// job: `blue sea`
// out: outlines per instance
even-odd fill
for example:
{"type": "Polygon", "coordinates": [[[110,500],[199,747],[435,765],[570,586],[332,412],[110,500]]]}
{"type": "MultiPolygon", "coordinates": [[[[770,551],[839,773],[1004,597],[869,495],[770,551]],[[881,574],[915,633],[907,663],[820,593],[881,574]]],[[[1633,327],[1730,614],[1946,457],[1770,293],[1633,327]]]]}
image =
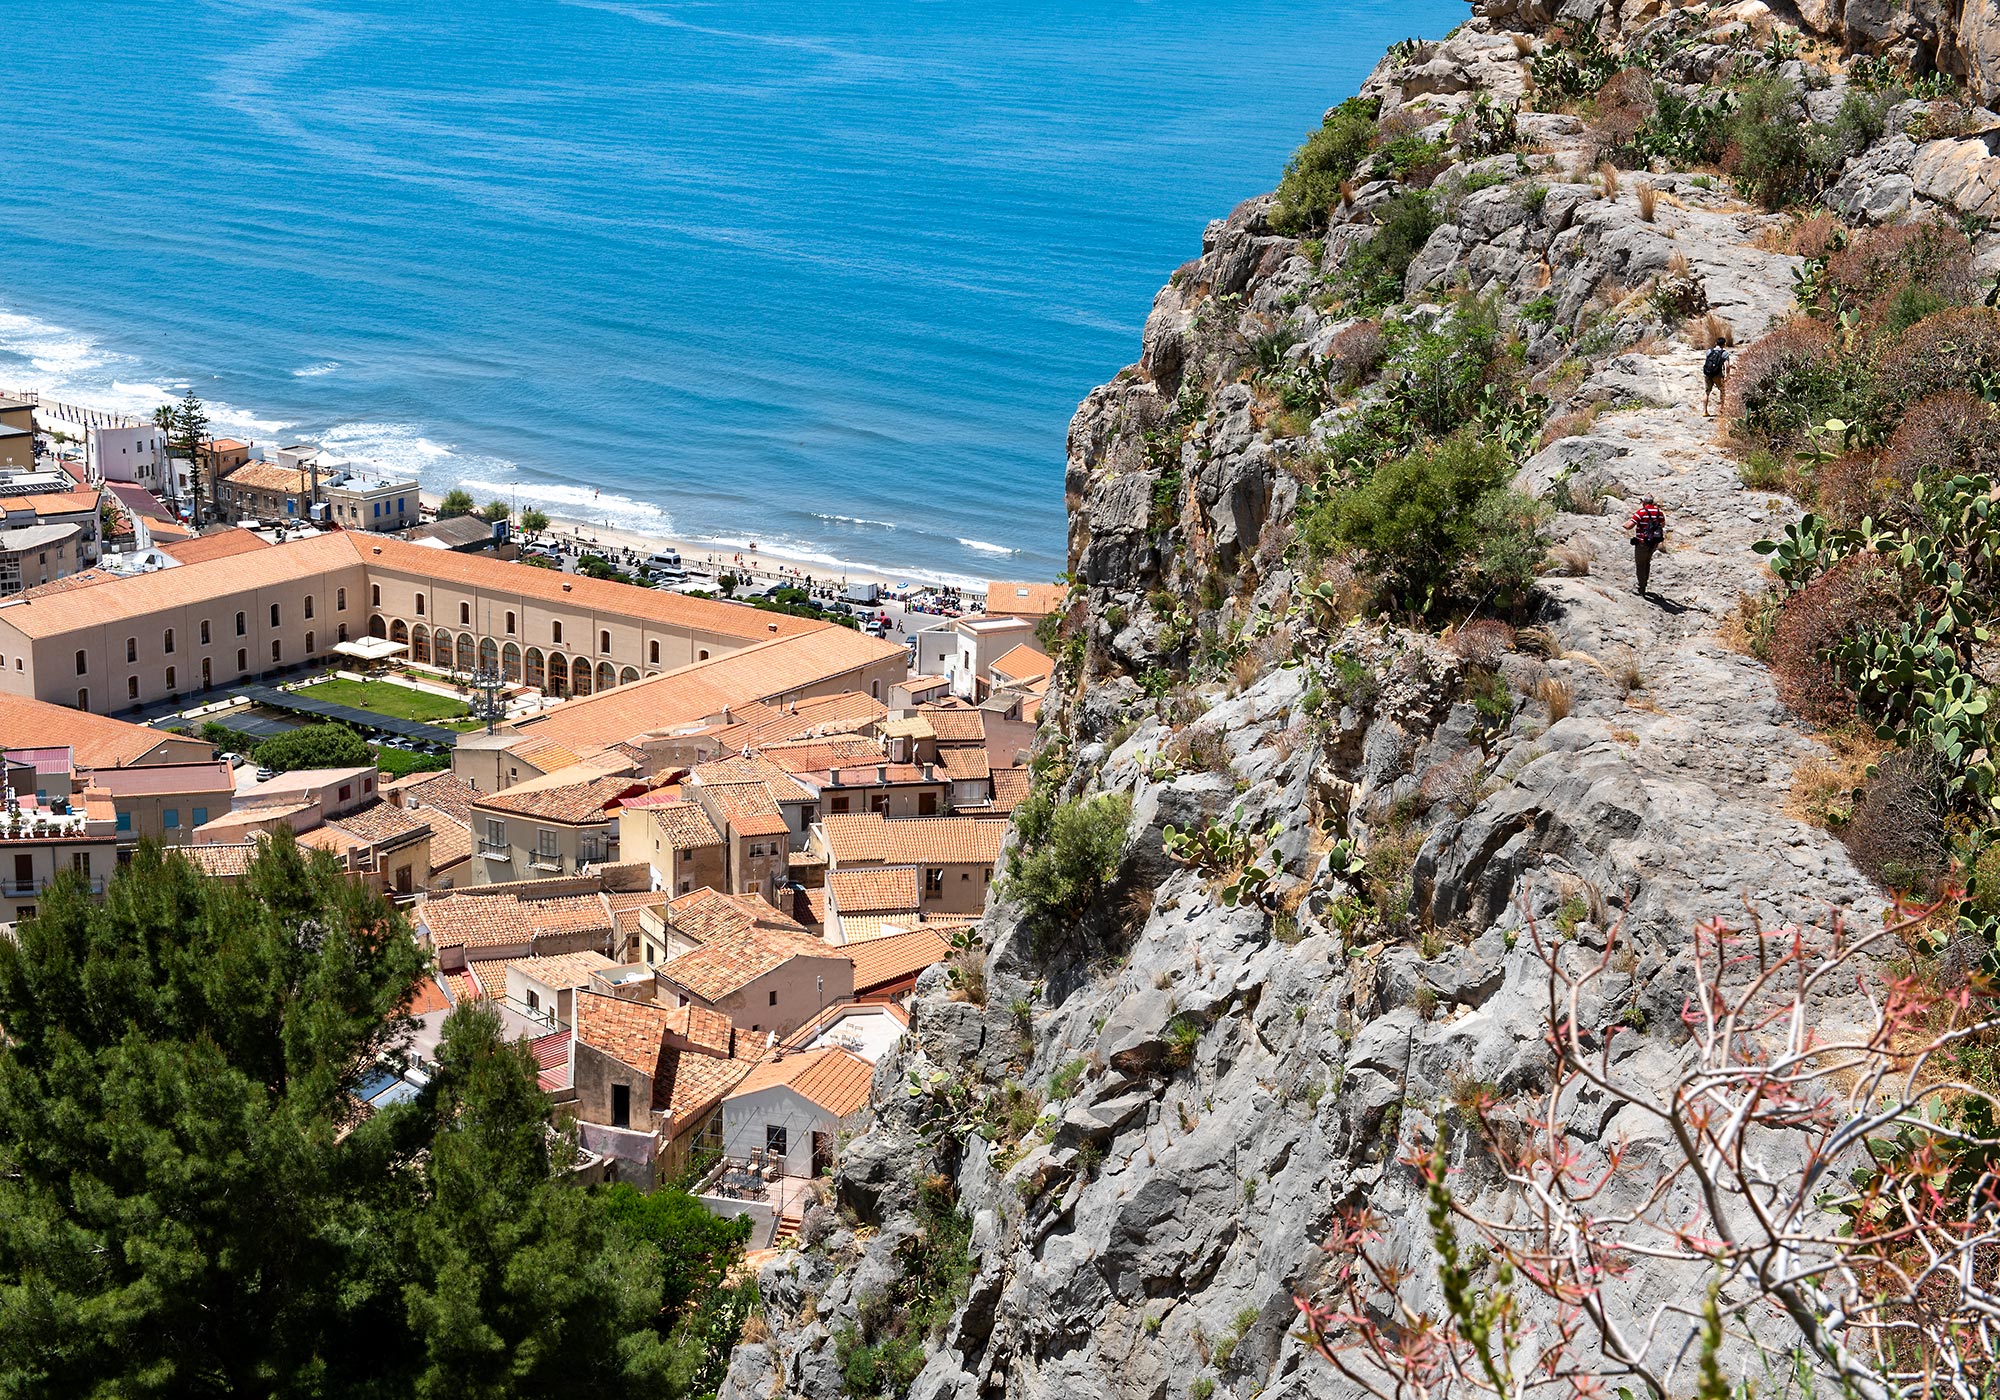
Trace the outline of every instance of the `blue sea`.
{"type": "Polygon", "coordinates": [[[0,386],[142,414],[191,385],[225,431],[269,445],[317,440],[344,456],[608,525],[939,579],[1052,578],[1064,568],[1064,432],[1078,399],[1132,360],[1153,292],[1199,248],[1204,223],[1274,183],[1289,152],[1398,37],[1441,34],[1467,14],[1460,0],[821,0],[43,0],[18,12],[0,82],[0,386]]]}

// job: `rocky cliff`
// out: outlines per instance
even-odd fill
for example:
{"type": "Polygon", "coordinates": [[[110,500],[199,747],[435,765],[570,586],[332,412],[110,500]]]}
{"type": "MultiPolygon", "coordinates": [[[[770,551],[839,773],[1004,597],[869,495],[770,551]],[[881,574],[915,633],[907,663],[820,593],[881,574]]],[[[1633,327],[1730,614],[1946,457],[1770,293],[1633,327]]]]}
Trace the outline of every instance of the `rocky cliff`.
{"type": "MultiPolygon", "coordinates": [[[[740,1347],[724,1395],[1113,1396],[1338,1395],[1343,1384],[1296,1339],[1295,1295],[1316,1289],[1336,1208],[1365,1201],[1423,1290],[1430,1245],[1418,1180],[1398,1157],[1451,1121],[1471,1086],[1504,1100],[1546,1081],[1546,972],[1521,934],[1530,918],[1587,951],[1618,938],[1617,961],[1583,1016],[1626,1029],[1619,1054],[1669,1070],[1680,1047],[1690,928],[1705,918],[1878,919],[1883,900],[1836,839],[1793,813],[1793,772],[1828,755],[1740,644],[1740,606],[1769,582],[1752,544],[1796,514],[1784,496],[1749,487],[1701,400],[1704,347],[1718,338],[1746,345],[1793,309],[1798,222],[1657,156],[1645,176],[1595,173],[1604,132],[1580,116],[1531,109],[1559,19],[1646,61],[1664,87],[1695,102],[1722,74],[1775,73],[1794,84],[1806,116],[1828,123],[1880,55],[1919,78],[1934,67],[1970,78],[1970,96],[1897,99],[1824,173],[1824,201],[1856,224],[1932,210],[1977,231],[1981,265],[2000,261],[2000,244],[1976,222],[2000,189],[1986,141],[2000,119],[1970,103],[2000,85],[1991,6],[1810,3],[1786,19],[1764,8],[1495,0],[1445,42],[1398,46],[1364,85],[1381,125],[1430,148],[1429,221],[1386,306],[1355,313],[1356,267],[1382,276],[1380,246],[1413,176],[1364,161],[1322,227],[1288,232],[1270,195],[1219,219],[1153,304],[1138,363],[1089,396],[1071,423],[1067,482],[1075,590],[1036,765],[1051,800],[1130,799],[1115,868],[1054,921],[1003,881],[975,953],[924,978],[906,1045],[877,1072],[873,1129],[845,1146],[832,1204],[762,1277],[768,1335],[740,1347]],[[1515,489],[1543,501],[1550,556],[1508,628],[1462,610],[1444,627],[1356,611],[1362,583],[1300,532],[1382,386],[1383,326],[1445,326],[1475,305],[1498,321],[1522,396],[1477,431],[1517,443],[1515,489]],[[1635,595],[1622,520],[1648,494],[1673,522],[1648,598],[1635,595]],[[1173,843],[1192,830],[1230,847],[1210,862],[1173,843]],[[969,1278],[939,1260],[969,1244],[969,1278]],[[1498,140],[1488,112],[1521,107],[1498,140]]],[[[1698,1281],[1639,1267],[1620,1295],[1630,1309],[1698,1281]]],[[[1607,1143],[1630,1128],[1578,1103],[1572,1126],[1607,1143]]],[[[1469,1156],[1459,1190],[1498,1189],[1469,1156]]]]}

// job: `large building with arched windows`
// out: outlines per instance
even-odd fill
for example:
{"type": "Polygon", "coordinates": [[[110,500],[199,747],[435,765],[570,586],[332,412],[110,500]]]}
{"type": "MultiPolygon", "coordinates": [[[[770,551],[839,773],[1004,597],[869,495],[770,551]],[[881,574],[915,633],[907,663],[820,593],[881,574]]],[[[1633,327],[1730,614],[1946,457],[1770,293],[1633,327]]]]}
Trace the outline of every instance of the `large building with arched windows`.
{"type": "MultiPolygon", "coordinates": [[[[327,660],[338,642],[370,635],[405,644],[411,661],[464,672],[491,666],[503,679],[564,697],[590,696],[778,640],[822,633],[832,624],[419,545],[376,534],[337,532],[225,554],[196,551],[195,562],[138,576],[85,575],[0,601],[0,691],[99,713],[113,713],[174,698],[193,703],[206,691],[327,660]]],[[[898,668],[886,643],[880,664],[885,674],[898,668]]]]}

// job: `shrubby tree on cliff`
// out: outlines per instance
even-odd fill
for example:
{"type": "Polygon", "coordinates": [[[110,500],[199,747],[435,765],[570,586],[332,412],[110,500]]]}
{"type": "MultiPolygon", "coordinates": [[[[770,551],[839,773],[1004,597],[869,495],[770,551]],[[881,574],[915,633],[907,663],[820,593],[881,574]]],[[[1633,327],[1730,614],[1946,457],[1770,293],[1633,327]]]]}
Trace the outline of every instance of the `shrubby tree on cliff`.
{"type": "Polygon", "coordinates": [[[675,1346],[662,1315],[662,1251],[622,1230],[597,1196],[563,1181],[566,1153],[523,1047],[505,1043],[491,1011],[463,1007],[447,1020],[436,1079],[414,1100],[364,1116],[351,1093],[364,1073],[401,1044],[424,959],[394,908],[279,832],[235,888],[207,880],[177,856],[143,848],[98,904],[65,878],[15,939],[0,947],[0,1396],[345,1395],[672,1395],[675,1346]]]}

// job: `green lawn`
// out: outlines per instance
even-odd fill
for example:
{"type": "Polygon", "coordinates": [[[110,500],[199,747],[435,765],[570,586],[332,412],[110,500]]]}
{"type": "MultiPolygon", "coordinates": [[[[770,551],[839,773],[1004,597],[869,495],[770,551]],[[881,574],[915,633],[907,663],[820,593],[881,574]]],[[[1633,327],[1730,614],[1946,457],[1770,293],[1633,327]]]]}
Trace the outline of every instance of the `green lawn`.
{"type": "Polygon", "coordinates": [[[440,754],[422,754],[378,745],[374,750],[376,766],[381,771],[400,777],[416,771],[446,770],[450,765],[449,756],[440,754]]]}
{"type": "Polygon", "coordinates": [[[460,701],[388,682],[333,678],[305,687],[298,693],[324,702],[345,705],[378,714],[420,722],[433,722],[467,717],[470,712],[469,706],[460,701]]]}

